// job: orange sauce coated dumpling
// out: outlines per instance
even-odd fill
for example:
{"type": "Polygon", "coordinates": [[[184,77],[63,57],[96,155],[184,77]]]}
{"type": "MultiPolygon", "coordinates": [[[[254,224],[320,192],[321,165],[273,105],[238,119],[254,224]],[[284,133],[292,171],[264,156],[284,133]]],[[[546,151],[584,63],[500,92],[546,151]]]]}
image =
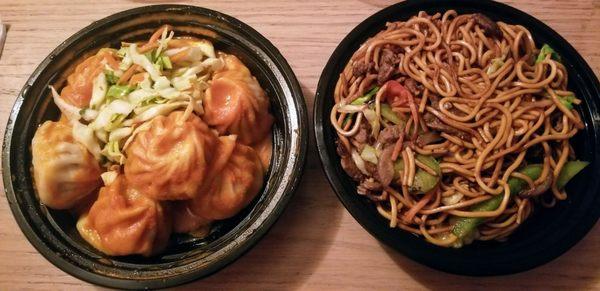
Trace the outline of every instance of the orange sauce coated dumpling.
{"type": "Polygon", "coordinates": [[[260,85],[247,68],[236,56],[223,54],[225,65],[223,69],[215,73],[210,86],[207,90],[203,104],[205,113],[203,119],[210,125],[215,127],[221,135],[228,134],[236,134],[240,142],[246,145],[251,145],[261,141],[270,133],[273,122],[273,118],[269,112],[269,101],[260,85]]]}
{"type": "Polygon", "coordinates": [[[209,166],[219,139],[198,116],[191,114],[186,120],[182,120],[183,112],[177,111],[165,116],[158,116],[152,120],[148,130],[140,132],[126,150],[128,157],[124,167],[125,177],[130,185],[151,198],[159,200],[180,200],[194,198],[203,181],[207,171],[214,171],[209,166]]]}
{"type": "Polygon", "coordinates": [[[60,96],[67,102],[77,107],[82,108],[89,106],[93,88],[93,81],[105,68],[105,64],[114,69],[118,69],[118,63],[112,50],[102,49],[96,55],[89,57],[75,67],[75,71],[70,74],[67,79],[67,85],[62,90],[60,96]]]}
{"type": "Polygon", "coordinates": [[[226,136],[219,138],[222,142],[217,152],[217,157],[212,165],[212,173],[205,183],[199,190],[197,197],[191,200],[180,202],[177,206],[174,215],[174,226],[176,232],[190,232],[215,220],[225,219],[234,216],[254,198],[262,187],[264,171],[259,156],[253,148],[237,142],[235,136],[226,136]]]}
{"type": "Polygon", "coordinates": [[[49,207],[56,209],[69,209],[100,186],[100,178],[101,170],[99,165],[90,152],[81,144],[75,141],[72,134],[72,128],[65,119],[58,122],[47,121],[38,128],[32,141],[32,160],[35,185],[41,202],[49,207]]]}
{"type": "Polygon", "coordinates": [[[124,178],[120,175],[111,185],[101,188],[97,201],[91,207],[88,213],[81,216],[77,224],[77,228],[82,237],[95,248],[109,255],[128,255],[137,254],[148,256],[162,251],[166,247],[172,229],[170,216],[166,209],[161,203],[146,196],[128,186],[124,178]]]}

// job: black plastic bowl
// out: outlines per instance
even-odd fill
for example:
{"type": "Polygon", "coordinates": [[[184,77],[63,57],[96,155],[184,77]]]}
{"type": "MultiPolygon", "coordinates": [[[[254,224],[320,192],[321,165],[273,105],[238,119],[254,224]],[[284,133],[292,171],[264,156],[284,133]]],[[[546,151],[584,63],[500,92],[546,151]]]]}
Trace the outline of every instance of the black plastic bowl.
{"type": "Polygon", "coordinates": [[[334,52],[322,73],[317,89],[314,113],[316,140],[321,160],[327,176],[340,200],[357,221],[376,238],[410,258],[433,268],[452,273],[477,276],[515,273],[536,267],[557,257],[569,249],[588,232],[600,216],[599,176],[600,172],[600,115],[598,110],[600,91],[600,85],[593,72],[583,59],[568,42],[545,24],[523,12],[509,6],[494,2],[474,0],[459,1],[453,0],[428,0],[403,2],[384,9],[365,20],[347,35],[334,52]],[[356,184],[342,169],[335,148],[336,133],[329,121],[330,111],[334,103],[333,92],[339,75],[352,55],[364,41],[382,29],[387,21],[405,20],[423,10],[431,14],[453,9],[460,13],[481,12],[493,19],[524,26],[530,30],[538,44],[547,43],[561,55],[569,73],[569,86],[583,102],[578,108],[587,127],[571,140],[579,158],[592,163],[567,186],[569,198],[550,209],[536,208],[535,213],[505,242],[477,242],[459,249],[443,248],[427,243],[424,239],[398,229],[390,229],[387,221],[378,214],[373,204],[356,194],[356,184]]]}
{"type": "Polygon", "coordinates": [[[94,23],[75,34],[56,48],[38,67],[24,86],[13,107],[5,133],[2,156],[4,185],[11,209],[22,231],[37,250],[51,262],[68,273],[89,282],[117,288],[158,288],[176,285],[209,275],[239,257],[263,236],[281,214],[299,182],[304,165],[308,137],[307,112],[299,84],[287,62],[270,42],[249,26],[227,15],[199,7],[176,5],[158,5],[138,8],[115,14],[94,23]],[[84,56],[102,47],[118,47],[121,41],[144,40],[163,24],[171,24],[178,35],[190,35],[210,39],[217,49],[236,55],[247,65],[270,97],[272,113],[275,117],[273,158],[264,189],[248,207],[235,217],[218,223],[208,238],[200,240],[185,236],[173,236],[166,251],[159,255],[149,258],[137,256],[119,257],[108,257],[95,250],[82,240],[75,229],[75,221],[66,211],[54,211],[40,205],[32,184],[30,143],[37,128],[44,120],[57,119],[58,111],[52,102],[47,88],[48,84],[62,84],[69,68],[84,56]]]}

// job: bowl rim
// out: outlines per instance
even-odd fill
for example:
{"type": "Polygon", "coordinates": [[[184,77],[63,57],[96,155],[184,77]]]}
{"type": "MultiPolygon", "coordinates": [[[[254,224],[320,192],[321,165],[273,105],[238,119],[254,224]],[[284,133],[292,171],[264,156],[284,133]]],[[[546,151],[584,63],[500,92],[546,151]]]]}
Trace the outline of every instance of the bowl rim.
{"type": "Polygon", "coordinates": [[[62,42],[44,58],[29,77],[17,97],[9,115],[4,135],[2,149],[2,175],[5,192],[12,213],[21,231],[38,252],[47,260],[60,269],[73,276],[84,281],[106,287],[131,289],[150,288],[163,288],[176,286],[209,276],[237,260],[260,241],[272,227],[287,207],[291,198],[297,189],[304,171],[308,147],[308,133],[309,129],[307,108],[302,90],[297,78],[290,65],[277,48],[265,37],[249,25],[227,14],[199,6],[178,4],[162,4],[158,5],[147,5],[125,10],[109,15],[86,26],[75,33],[62,42]],[[195,270],[187,273],[174,275],[168,279],[160,278],[144,280],[134,280],[111,277],[89,271],[74,265],[68,260],[53,252],[35,232],[19,207],[13,185],[11,170],[11,146],[14,130],[14,124],[20,112],[27,90],[38,78],[40,74],[52,61],[55,56],[89,33],[90,30],[114,21],[147,13],[159,13],[182,12],[194,15],[200,15],[226,22],[234,26],[238,30],[250,35],[262,48],[271,61],[278,66],[282,77],[290,91],[293,102],[289,103],[297,118],[293,123],[298,123],[291,134],[297,141],[290,154],[295,155],[295,162],[288,166],[294,169],[289,177],[284,177],[280,185],[282,194],[268,215],[263,221],[243,242],[228,250],[228,254],[223,256],[221,260],[204,269],[195,270]]]}
{"type": "MultiPolygon", "coordinates": [[[[600,208],[590,209],[585,221],[580,225],[572,229],[570,235],[560,247],[553,248],[550,252],[543,253],[534,261],[516,265],[508,265],[495,266],[487,270],[465,269],[453,264],[441,264],[425,257],[413,250],[408,251],[393,243],[385,231],[379,230],[370,223],[365,210],[350,203],[359,197],[354,193],[347,193],[340,178],[334,169],[335,158],[328,155],[327,144],[333,140],[326,140],[324,129],[329,120],[323,117],[325,98],[331,98],[328,91],[331,82],[336,83],[339,72],[335,70],[339,67],[343,68],[348,60],[344,59],[344,52],[350,49],[355,44],[361,44],[373,34],[361,37],[371,26],[382,26],[387,21],[397,19],[392,16],[393,12],[405,9],[416,13],[420,10],[439,10],[436,6],[449,6],[472,9],[484,13],[488,10],[498,8],[511,13],[506,17],[512,17],[526,19],[557,41],[562,43],[562,47],[571,56],[567,58],[585,70],[579,74],[594,92],[600,92],[600,83],[594,72],[580,54],[560,34],[538,19],[512,6],[494,1],[464,0],[407,0],[384,8],[369,16],[353,28],[341,41],[331,55],[321,74],[317,87],[313,108],[313,123],[316,145],[323,171],[339,200],[353,217],[369,234],[395,251],[419,263],[431,268],[448,273],[471,276],[488,276],[512,274],[529,270],[549,262],[555,259],[570,249],[588,233],[600,217],[600,208]]],[[[600,195],[596,195],[594,203],[600,207],[600,195]]],[[[598,128],[598,120],[593,119],[594,127],[598,128]]],[[[421,238],[423,244],[427,242],[421,238]]]]}

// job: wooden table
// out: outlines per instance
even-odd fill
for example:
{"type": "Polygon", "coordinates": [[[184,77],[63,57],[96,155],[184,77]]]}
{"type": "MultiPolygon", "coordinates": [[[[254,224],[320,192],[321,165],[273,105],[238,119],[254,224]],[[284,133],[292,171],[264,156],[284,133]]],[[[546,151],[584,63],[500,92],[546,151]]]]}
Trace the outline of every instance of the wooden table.
{"type": "MultiPolygon", "coordinates": [[[[522,289],[600,289],[600,227],[596,226],[583,240],[563,256],[548,264],[531,271],[511,276],[491,278],[471,278],[451,275],[432,270],[408,259],[381,244],[360,227],[338,201],[323,175],[312,137],[306,170],[302,183],[281,219],[258,245],[237,261],[211,277],[183,286],[189,289],[369,289],[479,289],[485,287],[499,288],[514,287],[522,289]]],[[[310,0],[298,1],[198,1],[193,4],[221,11],[237,18],[252,26],[275,44],[290,63],[302,86],[308,107],[312,113],[314,93],[321,71],[333,50],[345,35],[362,20],[393,2],[385,0],[343,1],[310,0]]],[[[28,77],[44,57],[62,41],[91,22],[122,10],[148,4],[143,1],[45,1],[35,0],[19,1],[1,0],[0,5],[0,18],[10,26],[4,51],[0,59],[0,121],[2,133],[15,98],[28,77]]],[[[0,197],[0,290],[43,289],[93,289],[94,287],[63,272],[44,259],[24,237],[13,218],[5,197],[0,197]]],[[[547,23],[574,45],[596,72],[600,72],[600,0],[554,0],[550,1],[507,1],[507,3],[525,11],[547,23]]]]}

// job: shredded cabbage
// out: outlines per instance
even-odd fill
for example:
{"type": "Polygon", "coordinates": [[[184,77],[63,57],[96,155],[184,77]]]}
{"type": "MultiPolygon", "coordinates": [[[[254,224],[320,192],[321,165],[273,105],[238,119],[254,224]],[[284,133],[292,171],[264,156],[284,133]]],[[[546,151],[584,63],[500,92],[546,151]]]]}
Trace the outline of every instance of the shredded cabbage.
{"type": "Polygon", "coordinates": [[[378,164],[378,157],[375,148],[369,145],[365,145],[360,155],[362,159],[376,165],[378,164]]]}
{"type": "Polygon", "coordinates": [[[114,100],[109,104],[101,109],[99,113],[97,118],[90,124],[94,129],[98,129],[102,128],[108,131],[106,127],[111,127],[111,124],[115,122],[114,114],[120,114],[126,116],[134,110],[135,106],[125,101],[121,100],[114,100]]]}
{"type": "Polygon", "coordinates": [[[456,204],[457,203],[463,198],[463,194],[462,194],[458,192],[446,197],[443,197],[441,200],[443,204],[447,206],[456,204]]]}
{"type": "Polygon", "coordinates": [[[183,61],[192,62],[192,63],[201,61],[206,58],[213,59],[217,57],[214,50],[214,46],[209,41],[203,40],[199,40],[201,41],[196,41],[192,42],[190,47],[186,47],[175,49],[165,51],[165,55],[172,56],[187,50],[187,54],[181,59],[183,61]]]}
{"type": "Polygon", "coordinates": [[[167,47],[169,41],[173,38],[174,34],[173,30],[172,32],[171,30],[169,34],[167,29],[164,29],[160,40],[158,41],[159,43],[159,45],[155,52],[155,58],[158,59],[162,51],[165,47],[167,47]]]}
{"type": "Polygon", "coordinates": [[[119,70],[126,71],[133,63],[133,61],[129,53],[127,52],[129,51],[128,48],[124,47],[119,51],[123,50],[123,57],[119,65],[119,70]]]}
{"type": "Polygon", "coordinates": [[[116,179],[118,175],[118,172],[116,171],[108,171],[101,174],[101,177],[105,186],[107,186],[113,183],[116,179]]]}
{"type": "Polygon", "coordinates": [[[107,80],[105,75],[102,71],[93,81],[93,86],[92,93],[90,101],[90,108],[97,108],[103,101],[107,93],[107,86],[108,88],[107,80]]]}
{"type": "Polygon", "coordinates": [[[74,139],[86,147],[86,148],[96,159],[100,159],[100,146],[95,138],[93,130],[87,126],[77,121],[73,121],[72,124],[73,125],[72,130],[72,134],[74,139]]]}
{"type": "Polygon", "coordinates": [[[357,167],[363,174],[368,175],[369,175],[368,171],[366,170],[366,166],[364,161],[355,149],[353,149],[351,155],[352,158],[357,167]]]}
{"type": "Polygon", "coordinates": [[[137,116],[133,119],[135,123],[142,122],[149,120],[157,116],[162,115],[166,115],[178,108],[182,108],[187,106],[188,102],[176,102],[174,103],[150,105],[143,108],[137,116]]]}
{"type": "Polygon", "coordinates": [[[153,63],[145,56],[137,52],[137,44],[132,44],[129,48],[128,54],[131,58],[133,63],[138,65],[142,67],[146,72],[148,72],[153,81],[158,82],[160,81],[170,83],[166,77],[162,76],[159,70],[157,70],[153,63]]]}
{"type": "MultiPolygon", "coordinates": [[[[371,134],[374,138],[377,138],[379,134],[380,130],[380,122],[378,117],[375,111],[371,109],[366,108],[363,110],[363,114],[370,124],[372,129],[371,134]]],[[[352,105],[347,105],[350,106],[354,106],[352,105]]]]}
{"type": "Polygon", "coordinates": [[[121,99],[127,96],[133,89],[132,87],[125,85],[113,85],[109,87],[108,91],[104,92],[108,102],[109,101],[116,99],[121,99]]]}
{"type": "Polygon", "coordinates": [[[77,121],[81,118],[80,113],[81,109],[75,106],[70,104],[63,100],[54,88],[53,86],[49,86],[49,89],[50,87],[54,102],[60,110],[69,120],[73,120],[77,121]]]}
{"type": "Polygon", "coordinates": [[[98,111],[90,108],[85,108],[80,111],[80,115],[84,120],[89,122],[92,121],[97,118],[98,114],[98,111]]]}
{"type": "Polygon", "coordinates": [[[102,154],[109,160],[120,164],[124,164],[126,159],[124,155],[121,153],[119,145],[119,141],[109,141],[105,146],[102,151],[102,154]]]}
{"type": "Polygon", "coordinates": [[[133,130],[131,127],[123,127],[113,130],[109,135],[109,141],[119,141],[126,138],[130,135],[132,134],[133,130]]]}
{"type": "Polygon", "coordinates": [[[193,49],[197,49],[201,51],[203,55],[208,57],[209,58],[215,58],[215,54],[214,47],[211,42],[210,42],[206,40],[200,40],[193,43],[194,46],[193,49]]]}
{"type": "MultiPolygon", "coordinates": [[[[208,40],[192,41],[188,46],[168,49],[169,42],[173,37],[173,32],[169,33],[165,30],[158,41],[158,47],[144,54],[139,53],[136,43],[123,43],[115,55],[121,58],[118,69],[112,68],[104,61],[104,69],[93,79],[90,103],[86,108],[79,108],[68,103],[50,86],[54,102],[73,125],[73,135],[97,160],[114,164],[123,164],[126,160],[125,150],[137,133],[148,129],[151,119],[161,115],[166,115],[176,110],[184,110],[182,117],[187,117],[194,112],[199,115],[203,114],[202,100],[212,73],[224,67],[223,59],[217,58],[212,44],[208,40]],[[144,70],[144,79],[137,86],[117,85],[118,80],[134,63],[144,70]],[[172,63],[170,57],[183,51],[188,51],[183,62],[172,63]]],[[[102,174],[104,184],[110,184],[114,179],[114,169],[102,174]]],[[[357,152],[354,156],[361,160],[357,152]]]]}

